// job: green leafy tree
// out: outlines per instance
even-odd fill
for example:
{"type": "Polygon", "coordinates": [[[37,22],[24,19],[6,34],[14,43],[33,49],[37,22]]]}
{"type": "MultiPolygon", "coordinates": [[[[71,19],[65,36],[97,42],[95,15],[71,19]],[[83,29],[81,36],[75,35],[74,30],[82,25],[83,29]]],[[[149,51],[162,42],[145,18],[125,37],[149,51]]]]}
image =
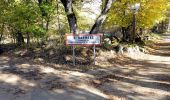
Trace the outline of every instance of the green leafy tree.
{"type": "Polygon", "coordinates": [[[165,13],[167,10],[167,4],[168,4],[167,0],[117,0],[112,6],[112,8],[109,13],[107,20],[105,23],[105,27],[109,27],[114,25],[118,25],[118,26],[122,27],[122,32],[124,36],[124,39],[130,38],[126,36],[128,35],[132,35],[131,33],[133,18],[133,13],[131,9],[130,10],[131,5],[135,4],[136,3],[140,3],[140,8],[136,15],[137,21],[136,20],[137,26],[137,30],[141,29],[149,29],[153,27],[156,23],[158,23],[165,18],[165,13]]]}

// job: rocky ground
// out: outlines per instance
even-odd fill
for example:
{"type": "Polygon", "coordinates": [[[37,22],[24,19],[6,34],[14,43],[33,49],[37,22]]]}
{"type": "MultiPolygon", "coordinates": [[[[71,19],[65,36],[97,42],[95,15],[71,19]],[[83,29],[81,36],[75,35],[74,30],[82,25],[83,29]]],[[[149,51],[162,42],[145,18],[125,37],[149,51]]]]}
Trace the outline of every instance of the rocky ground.
{"type": "Polygon", "coordinates": [[[160,41],[153,46],[151,54],[137,53],[132,54],[128,54],[121,56],[116,56],[113,51],[101,52],[100,55],[95,59],[97,60],[96,65],[83,65],[71,66],[71,64],[56,64],[51,62],[49,63],[42,60],[44,59],[38,59],[34,60],[31,58],[26,56],[22,57],[18,56],[14,56],[13,54],[5,53],[0,55],[0,100],[170,100],[170,42],[169,35],[164,35],[164,40],[160,41]]]}

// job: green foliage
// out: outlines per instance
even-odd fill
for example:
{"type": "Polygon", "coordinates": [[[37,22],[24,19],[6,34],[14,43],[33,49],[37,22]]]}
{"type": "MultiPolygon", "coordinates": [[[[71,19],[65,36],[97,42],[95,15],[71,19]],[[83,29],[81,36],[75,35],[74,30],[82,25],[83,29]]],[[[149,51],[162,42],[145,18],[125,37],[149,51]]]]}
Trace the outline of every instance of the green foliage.
{"type": "Polygon", "coordinates": [[[43,2],[40,6],[41,10],[44,10],[41,12],[45,15],[41,16],[47,20],[49,20],[52,16],[53,14],[54,16],[54,12],[56,8],[56,3],[58,3],[54,0],[50,1],[43,1],[43,2]]]}
{"type": "MultiPolygon", "coordinates": [[[[12,37],[16,37],[16,33],[19,31],[24,36],[22,37],[26,38],[28,34],[31,39],[38,38],[43,38],[50,35],[62,35],[63,37],[64,33],[70,32],[69,31],[69,27],[67,17],[65,13],[64,8],[61,3],[60,0],[41,0],[44,1],[40,4],[38,4],[37,0],[0,0],[0,26],[1,28],[4,24],[5,26],[5,32],[10,34],[12,37]],[[44,23],[48,23],[48,28],[44,24],[44,23]]],[[[112,27],[113,25],[117,25],[121,27],[126,27],[131,26],[132,22],[132,12],[129,7],[131,5],[137,2],[140,2],[141,6],[141,7],[137,14],[137,28],[150,28],[157,23],[158,23],[165,18],[165,16],[166,10],[170,8],[170,4],[168,0],[117,0],[114,4],[113,2],[112,8],[109,13],[107,20],[105,23],[105,27],[112,27]]],[[[77,18],[77,22],[79,30],[90,30],[94,22],[94,19],[90,19],[88,16],[84,16],[81,11],[83,6],[83,1],[85,0],[73,0],[73,8],[77,18]]],[[[106,0],[101,0],[103,1],[101,5],[101,7],[104,5],[106,0]]],[[[89,3],[94,1],[92,0],[87,2],[89,2],[89,3]]]]}
{"type": "Polygon", "coordinates": [[[28,27],[25,29],[25,33],[34,33],[32,34],[33,36],[33,37],[37,38],[41,38],[45,36],[46,32],[47,31],[43,28],[38,26],[31,25],[33,26],[28,27]]]}
{"type": "Polygon", "coordinates": [[[121,27],[126,27],[131,26],[133,17],[133,13],[131,9],[130,10],[130,6],[136,3],[140,3],[141,6],[139,10],[136,14],[137,18],[137,28],[150,28],[157,23],[158,23],[165,18],[165,14],[167,10],[168,6],[168,1],[166,0],[117,0],[112,6],[112,8],[109,13],[109,17],[108,17],[106,22],[105,25],[107,27],[114,25],[119,25],[121,27]]]}
{"type": "Polygon", "coordinates": [[[143,2],[141,2],[141,9],[138,14],[137,16],[137,20],[139,24],[138,23],[138,27],[146,28],[150,28],[157,23],[158,23],[164,19],[165,19],[166,15],[165,17],[167,9],[167,0],[151,0],[145,1],[143,0],[143,2]]]}
{"type": "Polygon", "coordinates": [[[33,4],[22,4],[24,3],[20,4],[22,3],[17,4],[19,3],[15,4],[14,5],[11,9],[11,11],[9,17],[10,22],[15,29],[19,29],[24,31],[24,29],[30,25],[35,24],[38,19],[36,19],[40,16],[38,16],[38,12],[35,8],[37,7],[33,4]]]}
{"type": "Polygon", "coordinates": [[[19,31],[24,35],[27,33],[28,34],[33,37],[40,38],[44,37],[46,35],[46,31],[43,26],[42,23],[42,19],[49,20],[53,14],[55,9],[55,5],[54,7],[53,3],[42,3],[44,4],[40,6],[43,7],[44,10],[47,15],[44,17],[42,16],[41,11],[38,4],[37,3],[33,1],[23,0],[11,0],[11,2],[7,2],[6,0],[1,0],[0,3],[0,7],[2,10],[0,12],[1,16],[0,17],[0,24],[3,23],[4,23],[9,27],[9,31],[14,31],[12,32],[19,31]]]}

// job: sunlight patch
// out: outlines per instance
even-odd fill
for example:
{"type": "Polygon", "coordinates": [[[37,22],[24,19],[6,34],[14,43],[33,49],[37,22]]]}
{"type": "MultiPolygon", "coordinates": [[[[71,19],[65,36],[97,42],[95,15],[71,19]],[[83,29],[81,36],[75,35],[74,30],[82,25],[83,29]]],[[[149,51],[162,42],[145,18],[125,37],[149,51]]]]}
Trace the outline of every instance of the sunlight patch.
{"type": "Polygon", "coordinates": [[[21,81],[20,77],[19,77],[15,75],[3,74],[0,75],[1,76],[0,79],[0,81],[12,84],[12,85],[16,85],[17,84],[20,79],[21,81]]]}
{"type": "Polygon", "coordinates": [[[85,84],[81,84],[77,86],[79,88],[85,90],[89,92],[97,95],[107,99],[108,97],[108,96],[104,94],[99,90],[93,87],[89,86],[85,84]]]}
{"type": "Polygon", "coordinates": [[[46,67],[40,67],[41,71],[44,73],[54,73],[56,70],[54,68],[46,67]]]}

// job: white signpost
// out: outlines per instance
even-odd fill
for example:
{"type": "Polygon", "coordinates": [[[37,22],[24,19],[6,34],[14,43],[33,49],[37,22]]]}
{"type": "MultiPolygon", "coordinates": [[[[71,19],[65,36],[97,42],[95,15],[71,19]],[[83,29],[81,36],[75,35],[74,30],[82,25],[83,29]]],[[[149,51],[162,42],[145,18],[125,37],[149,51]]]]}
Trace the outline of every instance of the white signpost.
{"type": "Polygon", "coordinates": [[[75,45],[89,46],[93,46],[94,58],[94,63],[95,65],[96,51],[95,50],[97,45],[101,45],[101,40],[102,34],[80,34],[76,35],[70,34],[66,34],[66,45],[68,46],[69,45],[73,47],[73,64],[75,67],[75,45]]]}

